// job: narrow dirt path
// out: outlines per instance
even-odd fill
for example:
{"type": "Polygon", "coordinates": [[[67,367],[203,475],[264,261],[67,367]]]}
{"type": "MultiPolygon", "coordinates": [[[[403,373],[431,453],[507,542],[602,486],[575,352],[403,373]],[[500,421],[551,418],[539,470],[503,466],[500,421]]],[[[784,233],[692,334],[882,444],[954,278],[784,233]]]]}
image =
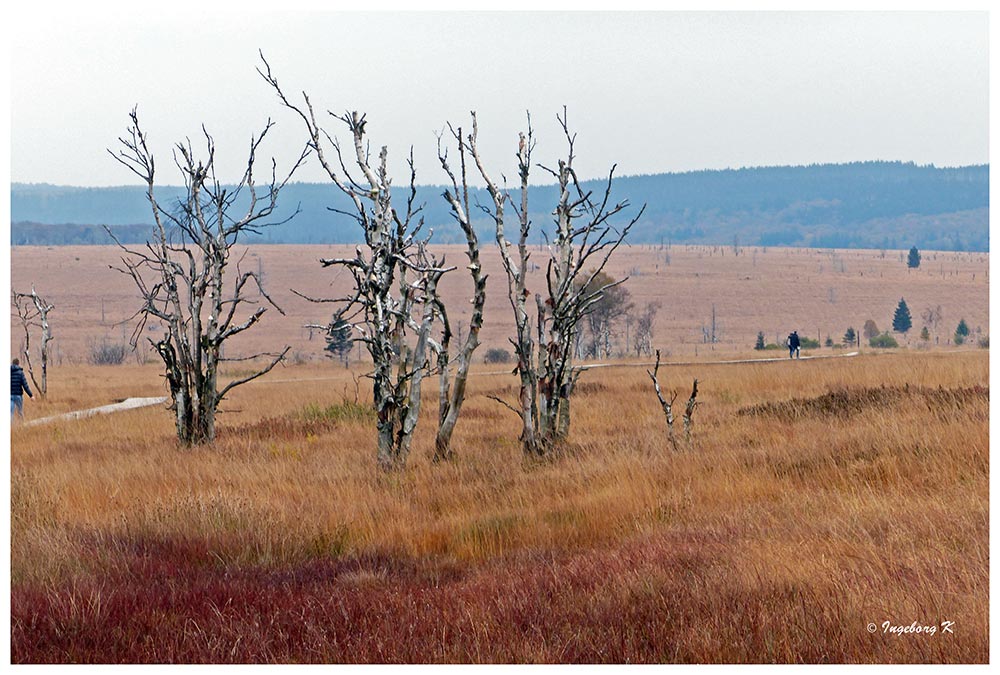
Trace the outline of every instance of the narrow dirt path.
{"type": "MultiPolygon", "coordinates": [[[[57,421],[79,419],[101,414],[107,414],[165,403],[167,397],[155,397],[151,398],[130,398],[118,403],[36,419],[25,422],[21,426],[28,427],[40,425],[57,421]]],[[[774,357],[772,358],[705,361],[661,362],[660,367],[701,365],[705,366],[783,362],[791,360],[785,357],[774,357]]],[[[647,367],[655,364],[652,362],[631,362],[627,363],[597,363],[584,366],[586,370],[601,368],[647,367]]],[[[339,378],[325,377],[316,378],[282,379],[258,379],[255,384],[272,384],[331,380],[339,378]]],[[[845,354],[810,356],[801,357],[801,361],[812,360],[856,357],[860,352],[850,352],[845,354]]],[[[490,376],[510,374],[510,370],[476,373],[477,375],[490,376]]]]}

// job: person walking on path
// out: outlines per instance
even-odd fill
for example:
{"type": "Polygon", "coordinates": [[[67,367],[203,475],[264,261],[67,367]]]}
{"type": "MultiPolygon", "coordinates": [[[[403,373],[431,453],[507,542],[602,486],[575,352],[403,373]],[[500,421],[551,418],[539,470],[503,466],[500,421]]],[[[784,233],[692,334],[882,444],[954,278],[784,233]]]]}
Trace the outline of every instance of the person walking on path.
{"type": "Polygon", "coordinates": [[[790,354],[789,358],[800,358],[800,340],[797,331],[793,331],[787,338],[786,343],[790,351],[790,354]]]}
{"type": "Polygon", "coordinates": [[[19,360],[15,358],[12,362],[11,369],[11,416],[12,422],[16,410],[22,420],[24,419],[23,406],[23,394],[26,393],[32,399],[34,394],[31,391],[22,369],[19,364],[19,360]]]}

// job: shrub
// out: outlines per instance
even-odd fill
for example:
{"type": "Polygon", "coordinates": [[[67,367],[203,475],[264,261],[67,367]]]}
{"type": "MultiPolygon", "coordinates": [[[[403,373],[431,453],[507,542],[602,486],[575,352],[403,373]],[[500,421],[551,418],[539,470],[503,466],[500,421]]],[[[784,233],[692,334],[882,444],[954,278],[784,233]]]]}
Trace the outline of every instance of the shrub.
{"type": "Polygon", "coordinates": [[[307,404],[302,411],[302,416],[305,421],[312,422],[343,422],[356,421],[369,422],[375,420],[376,414],[374,409],[371,405],[346,400],[324,407],[315,403],[307,404]]]}
{"type": "Polygon", "coordinates": [[[820,344],[819,340],[815,340],[804,336],[800,336],[800,346],[802,350],[811,349],[816,349],[820,348],[820,344]]]}
{"type": "Polygon", "coordinates": [[[887,333],[871,338],[869,343],[871,347],[880,348],[897,348],[899,345],[895,338],[887,333]]]}
{"type": "Polygon", "coordinates": [[[486,351],[484,358],[484,362],[490,364],[503,364],[511,362],[512,356],[508,350],[501,348],[491,348],[486,351]]]}
{"type": "Polygon", "coordinates": [[[977,343],[980,348],[985,349],[989,349],[989,336],[987,335],[980,338],[977,343]]]}
{"type": "Polygon", "coordinates": [[[105,337],[99,342],[93,341],[89,342],[89,349],[88,362],[93,365],[120,365],[124,362],[129,350],[128,344],[122,343],[118,343],[112,342],[105,337]]]}

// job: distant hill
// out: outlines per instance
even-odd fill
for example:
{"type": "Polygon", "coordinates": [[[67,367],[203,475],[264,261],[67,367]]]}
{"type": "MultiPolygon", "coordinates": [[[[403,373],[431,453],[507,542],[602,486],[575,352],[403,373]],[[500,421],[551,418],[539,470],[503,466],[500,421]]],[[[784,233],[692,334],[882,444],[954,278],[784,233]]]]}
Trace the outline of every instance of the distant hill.
{"type": "MultiPolygon", "coordinates": [[[[645,202],[648,208],[630,236],[630,243],[677,243],[854,248],[908,248],[988,251],[989,165],[943,168],[896,162],[861,162],[793,167],[768,167],[623,177],[615,180],[614,199],[629,199],[636,208],[645,202]]],[[[148,205],[142,187],[86,188],[16,183],[11,185],[12,244],[98,244],[111,242],[101,226],[109,224],[125,242],[144,241],[149,229],[148,205]]],[[[332,185],[299,183],[286,186],[275,220],[281,220],[299,207],[301,211],[290,223],[267,229],[255,241],[271,243],[350,243],[360,240],[355,221],[328,209],[350,209],[350,204],[332,185]]],[[[417,203],[424,203],[425,226],[434,228],[436,243],[454,243],[461,237],[437,186],[419,186],[417,203]]],[[[541,239],[540,229],[548,226],[557,192],[554,185],[533,187],[530,196],[534,241],[541,239]]],[[[475,224],[487,242],[492,240],[491,224],[484,215],[475,224]]],[[[180,195],[180,187],[164,187],[158,197],[163,204],[180,195]]],[[[472,202],[491,203],[484,190],[475,190],[472,202]]],[[[585,185],[599,194],[604,183],[594,180],[585,185]]]]}

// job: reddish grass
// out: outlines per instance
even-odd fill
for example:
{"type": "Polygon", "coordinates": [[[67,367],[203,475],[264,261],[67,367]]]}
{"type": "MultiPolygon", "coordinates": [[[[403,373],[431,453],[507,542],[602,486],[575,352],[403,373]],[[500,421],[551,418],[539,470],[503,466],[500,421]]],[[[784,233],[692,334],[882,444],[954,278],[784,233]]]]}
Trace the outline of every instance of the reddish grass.
{"type": "MultiPolygon", "coordinates": [[[[12,660],[17,663],[110,662],[157,663],[342,662],[614,662],[983,662],[989,659],[984,637],[959,629],[954,635],[898,636],[867,632],[866,623],[886,617],[876,598],[888,589],[861,570],[846,571],[827,588],[815,584],[747,582],[740,572],[739,535],[735,531],[712,533],[672,530],[619,547],[571,555],[528,551],[475,568],[443,560],[416,560],[378,554],[314,561],[281,569],[228,567],[211,558],[203,541],[92,540],[93,554],[111,549],[119,564],[109,576],[79,579],[60,590],[29,585],[16,588],[12,596],[12,660]],[[857,587],[868,600],[827,597],[836,583],[857,587]]],[[[928,571],[894,565],[892,586],[928,571]]],[[[944,568],[932,570],[945,583],[962,581],[944,568]]],[[[944,616],[913,616],[921,623],[938,623],[944,616]]]]}

